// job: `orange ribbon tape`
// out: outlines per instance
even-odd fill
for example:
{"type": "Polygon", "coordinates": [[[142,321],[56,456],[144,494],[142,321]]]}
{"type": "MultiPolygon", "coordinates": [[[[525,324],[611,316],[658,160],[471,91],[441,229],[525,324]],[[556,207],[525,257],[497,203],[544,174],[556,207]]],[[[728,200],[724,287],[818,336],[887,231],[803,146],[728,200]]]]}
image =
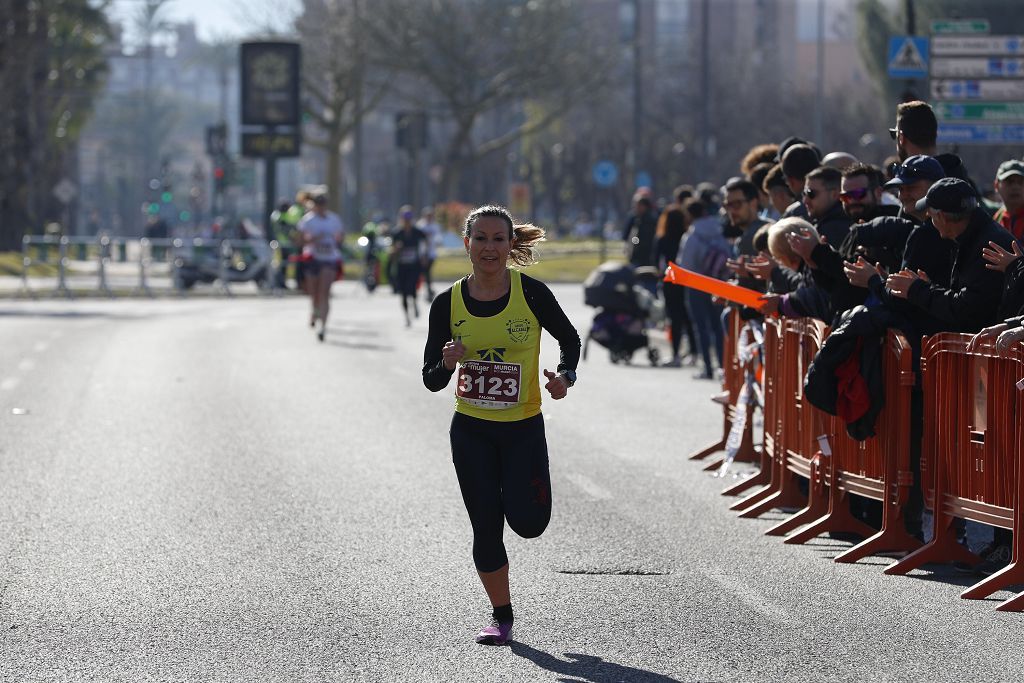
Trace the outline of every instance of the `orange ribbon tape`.
{"type": "Polygon", "coordinates": [[[664,281],[670,283],[695,289],[738,304],[759,310],[765,303],[759,299],[763,295],[756,291],[722,281],[684,269],[674,263],[670,262],[665,274],[664,281]]]}

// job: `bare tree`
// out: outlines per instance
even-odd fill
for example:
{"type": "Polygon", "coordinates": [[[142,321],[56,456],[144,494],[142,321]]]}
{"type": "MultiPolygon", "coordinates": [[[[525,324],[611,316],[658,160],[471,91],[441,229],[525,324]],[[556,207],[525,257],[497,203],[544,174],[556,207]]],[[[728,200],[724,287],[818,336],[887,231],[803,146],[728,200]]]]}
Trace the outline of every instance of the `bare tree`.
{"type": "Polygon", "coordinates": [[[49,190],[66,171],[66,163],[83,124],[90,116],[94,97],[106,75],[106,64],[102,52],[103,44],[109,37],[109,28],[101,10],[85,0],[41,0],[29,3],[19,0],[0,0],[0,25],[4,34],[0,44],[0,91],[4,92],[5,106],[0,109],[0,249],[16,249],[24,232],[40,228],[43,221],[59,214],[49,190]]]}
{"type": "Polygon", "coordinates": [[[496,150],[502,150],[526,134],[543,129],[566,114],[576,103],[598,91],[605,81],[610,56],[588,31],[578,0],[547,0],[543,2],[515,0],[378,0],[367,27],[374,44],[375,60],[386,68],[408,75],[418,88],[404,94],[450,122],[453,131],[444,151],[441,195],[454,198],[462,170],[496,150]],[[485,132],[480,124],[486,117],[500,116],[503,120],[485,132]],[[543,103],[527,116],[522,106],[527,101],[543,103]]]}
{"type": "Polygon", "coordinates": [[[326,185],[334,209],[339,210],[341,195],[341,146],[356,126],[359,118],[379,102],[385,91],[385,85],[367,79],[366,48],[363,44],[363,23],[359,0],[342,3],[331,0],[304,0],[302,11],[294,24],[303,47],[303,84],[304,110],[313,125],[307,131],[307,143],[325,151],[327,170],[326,185]]]}

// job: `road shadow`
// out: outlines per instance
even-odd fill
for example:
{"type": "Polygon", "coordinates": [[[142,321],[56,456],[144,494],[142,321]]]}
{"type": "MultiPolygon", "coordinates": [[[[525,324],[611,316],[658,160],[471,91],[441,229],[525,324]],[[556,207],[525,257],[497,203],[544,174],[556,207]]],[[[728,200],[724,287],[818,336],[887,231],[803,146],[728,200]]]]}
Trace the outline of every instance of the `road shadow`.
{"type": "MultiPolygon", "coordinates": [[[[650,683],[680,683],[677,679],[637,668],[606,661],[596,656],[567,652],[562,654],[567,660],[560,659],[548,653],[519,642],[514,641],[508,644],[512,652],[518,656],[528,659],[539,667],[560,675],[569,677],[573,680],[584,681],[592,683],[616,683],[625,682],[650,683]]],[[[564,681],[570,679],[558,679],[564,681]]]]}
{"type": "Polygon", "coordinates": [[[0,318],[5,317],[34,318],[53,318],[82,319],[99,318],[122,319],[133,319],[138,316],[131,316],[119,315],[106,312],[88,311],[72,311],[68,310],[56,311],[20,310],[0,309],[0,318]]]}
{"type": "Polygon", "coordinates": [[[337,340],[331,339],[329,334],[325,341],[326,344],[341,348],[388,352],[394,350],[393,346],[364,342],[337,340]]]}

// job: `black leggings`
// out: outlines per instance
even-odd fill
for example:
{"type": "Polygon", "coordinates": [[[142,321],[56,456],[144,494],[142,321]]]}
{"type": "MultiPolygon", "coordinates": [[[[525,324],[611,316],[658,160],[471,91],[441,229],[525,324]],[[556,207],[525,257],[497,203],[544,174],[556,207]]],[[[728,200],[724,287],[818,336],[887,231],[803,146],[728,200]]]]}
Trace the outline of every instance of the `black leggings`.
{"type": "Polygon", "coordinates": [[[504,520],[516,533],[526,539],[542,535],[550,519],[551,496],[546,439],[542,414],[516,422],[496,422],[455,413],[451,424],[450,435],[453,459],[460,487],[473,529],[473,557],[477,570],[492,573],[509,562],[503,542],[504,520]]]}
{"type": "Polygon", "coordinates": [[[688,354],[696,354],[699,347],[686,305],[686,288],[680,285],[665,283],[663,287],[663,293],[667,315],[670,324],[671,346],[674,357],[678,356],[684,331],[688,341],[688,354]]]}

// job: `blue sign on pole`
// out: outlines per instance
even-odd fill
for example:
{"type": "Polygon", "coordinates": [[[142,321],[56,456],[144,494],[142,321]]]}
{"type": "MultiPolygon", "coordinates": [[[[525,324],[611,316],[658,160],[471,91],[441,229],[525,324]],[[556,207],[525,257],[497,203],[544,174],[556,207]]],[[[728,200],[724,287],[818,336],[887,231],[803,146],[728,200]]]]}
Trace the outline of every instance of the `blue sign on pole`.
{"type": "Polygon", "coordinates": [[[928,37],[908,36],[895,36],[890,38],[887,61],[888,67],[888,73],[891,78],[906,79],[923,79],[928,77],[928,69],[929,41],[928,37]]]}
{"type": "Polygon", "coordinates": [[[593,168],[592,175],[594,182],[601,187],[609,187],[615,184],[618,177],[618,173],[616,165],[610,161],[604,160],[596,163],[593,168]]]}
{"type": "Polygon", "coordinates": [[[648,172],[641,170],[642,171],[637,171],[635,179],[636,183],[636,187],[645,187],[649,188],[652,187],[653,181],[651,176],[648,172]]]}
{"type": "Polygon", "coordinates": [[[1024,124],[996,125],[974,124],[956,124],[940,123],[938,130],[937,141],[941,143],[982,144],[996,144],[1019,143],[1024,142],[1024,124]]]}

